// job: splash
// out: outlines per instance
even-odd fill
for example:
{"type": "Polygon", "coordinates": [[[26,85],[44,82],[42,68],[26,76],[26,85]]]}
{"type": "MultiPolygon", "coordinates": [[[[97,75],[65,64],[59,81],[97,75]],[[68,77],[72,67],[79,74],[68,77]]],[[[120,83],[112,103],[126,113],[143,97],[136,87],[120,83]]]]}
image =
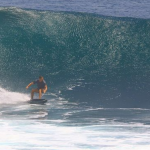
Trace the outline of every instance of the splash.
{"type": "Polygon", "coordinates": [[[29,96],[28,95],[16,92],[12,92],[4,89],[0,87],[0,104],[16,104],[21,102],[25,102],[25,101],[29,100],[29,96]]]}

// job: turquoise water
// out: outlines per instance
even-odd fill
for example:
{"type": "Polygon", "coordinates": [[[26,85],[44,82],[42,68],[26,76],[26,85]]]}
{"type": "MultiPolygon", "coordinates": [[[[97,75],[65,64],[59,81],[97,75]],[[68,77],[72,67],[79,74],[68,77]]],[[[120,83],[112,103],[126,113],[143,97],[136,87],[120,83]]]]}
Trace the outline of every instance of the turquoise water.
{"type": "MultiPolygon", "coordinates": [[[[121,150],[132,149],[140,150],[142,149],[147,150],[150,148],[149,141],[150,130],[149,121],[149,98],[150,80],[149,75],[150,49],[149,51],[150,23],[149,16],[142,17],[143,13],[136,18],[129,18],[128,12],[122,17],[118,18],[113,13],[112,17],[106,17],[104,13],[101,15],[98,13],[91,14],[91,7],[82,13],[74,9],[74,12],[67,12],[57,7],[60,11],[50,11],[43,4],[39,9],[37,5],[31,5],[35,10],[5,7],[0,7],[0,106],[0,130],[1,134],[0,139],[0,148],[7,150],[30,150],[31,148],[37,150],[92,150],[121,150]],[[29,104],[30,94],[30,89],[26,92],[25,88],[28,83],[36,79],[39,75],[43,75],[48,85],[48,92],[42,96],[49,101],[44,105],[34,104],[29,104]]],[[[17,3],[5,1],[1,5],[5,6],[9,5],[14,6],[23,7],[25,3],[17,3]]],[[[29,8],[28,4],[23,8],[29,8]]],[[[130,16],[136,17],[134,13],[130,16]]],[[[112,12],[107,10],[108,14],[112,12]]],[[[75,8],[73,4],[71,8],[75,8]]]]}

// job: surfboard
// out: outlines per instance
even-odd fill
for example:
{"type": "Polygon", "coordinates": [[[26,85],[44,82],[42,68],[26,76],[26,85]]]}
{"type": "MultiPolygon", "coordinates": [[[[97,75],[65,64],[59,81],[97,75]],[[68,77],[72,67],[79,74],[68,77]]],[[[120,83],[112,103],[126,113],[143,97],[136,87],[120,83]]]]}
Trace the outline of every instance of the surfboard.
{"type": "Polygon", "coordinates": [[[33,99],[28,101],[30,102],[28,103],[33,104],[43,104],[47,102],[47,100],[45,99],[33,99]]]}

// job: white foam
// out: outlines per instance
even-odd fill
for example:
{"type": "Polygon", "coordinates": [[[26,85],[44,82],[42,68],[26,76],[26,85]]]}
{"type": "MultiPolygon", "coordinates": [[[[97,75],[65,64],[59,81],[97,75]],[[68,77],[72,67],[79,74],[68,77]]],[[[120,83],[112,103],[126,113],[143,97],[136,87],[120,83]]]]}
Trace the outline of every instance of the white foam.
{"type": "Polygon", "coordinates": [[[12,92],[4,89],[0,87],[0,104],[16,104],[17,103],[26,101],[30,99],[28,95],[26,94],[24,94],[16,92],[12,92]]]}
{"type": "Polygon", "coordinates": [[[79,126],[73,127],[57,126],[50,124],[46,124],[42,122],[37,122],[29,120],[22,121],[16,120],[15,121],[1,120],[0,123],[1,128],[0,129],[0,149],[13,150],[27,149],[31,149],[32,144],[33,145],[32,149],[41,150],[49,149],[54,150],[71,150],[69,149],[76,150],[93,150],[91,149],[98,150],[127,150],[125,149],[134,150],[149,150],[150,146],[149,142],[150,130],[145,129],[145,125],[138,128],[136,127],[109,126],[105,125],[106,126],[89,126],[77,127],[79,126]]]}
{"type": "Polygon", "coordinates": [[[30,119],[37,119],[46,117],[48,114],[47,112],[37,112],[29,116],[30,119]]]}

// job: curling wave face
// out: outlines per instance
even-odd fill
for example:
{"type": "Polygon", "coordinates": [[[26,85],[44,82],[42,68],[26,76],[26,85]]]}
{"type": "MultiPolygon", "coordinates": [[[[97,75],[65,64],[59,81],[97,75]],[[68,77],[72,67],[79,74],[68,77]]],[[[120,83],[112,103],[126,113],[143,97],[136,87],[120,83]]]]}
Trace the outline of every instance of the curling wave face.
{"type": "Polygon", "coordinates": [[[27,83],[33,80],[39,75],[44,75],[45,79],[50,87],[52,91],[57,91],[70,100],[78,102],[78,101],[112,107],[146,107],[149,102],[150,92],[149,94],[150,84],[149,85],[150,77],[150,45],[149,41],[150,37],[150,20],[129,18],[118,18],[99,16],[83,13],[52,12],[48,11],[26,10],[14,8],[0,8],[0,67],[1,87],[8,87],[21,93],[27,83]]]}

